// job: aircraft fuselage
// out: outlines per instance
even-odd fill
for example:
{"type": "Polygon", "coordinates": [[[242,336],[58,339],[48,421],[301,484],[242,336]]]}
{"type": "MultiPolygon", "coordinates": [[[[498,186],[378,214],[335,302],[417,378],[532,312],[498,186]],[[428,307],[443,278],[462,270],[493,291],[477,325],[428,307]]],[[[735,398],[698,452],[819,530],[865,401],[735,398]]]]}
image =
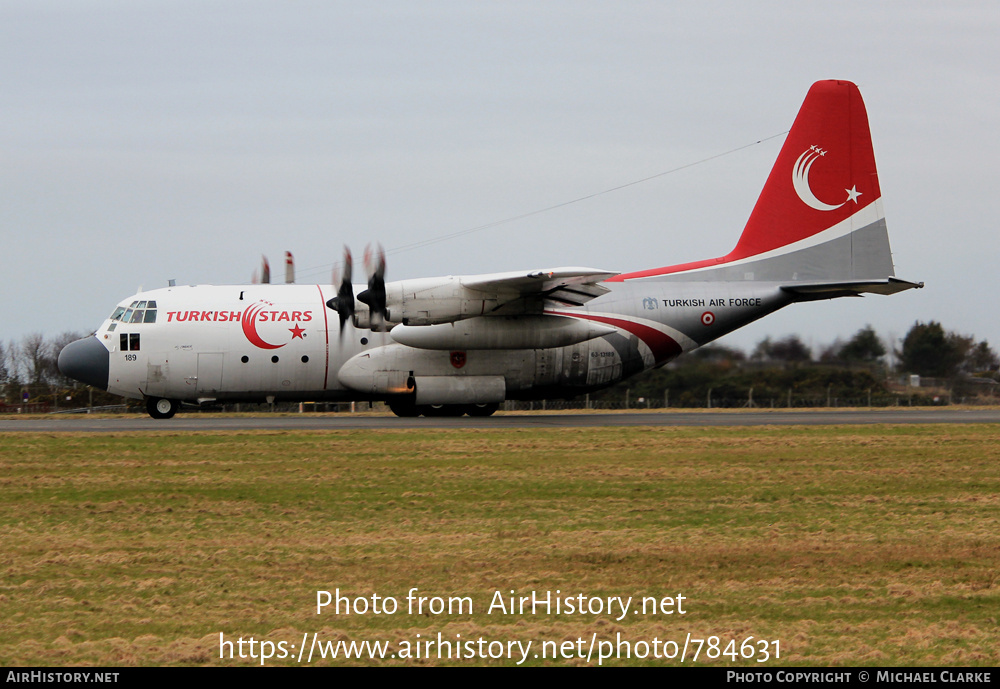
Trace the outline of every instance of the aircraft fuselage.
{"type": "MultiPolygon", "coordinates": [[[[398,344],[390,333],[355,328],[349,321],[341,334],[335,313],[324,304],[335,291],[330,285],[276,285],[171,287],[139,293],[120,303],[131,322],[107,319],[94,335],[109,352],[108,391],[130,398],[159,397],[191,402],[215,400],[257,402],[280,400],[335,401],[375,399],[412,392],[414,379],[466,378],[473,384],[503,379],[503,400],[574,396],[606,387],[640,371],[657,366],[791,302],[777,285],[762,283],[642,283],[608,284],[612,291],[580,307],[547,307],[545,317],[559,315],[587,324],[597,324],[608,334],[566,346],[508,349],[502,339],[489,349],[451,348],[426,349],[398,344]],[[138,306],[153,303],[156,315],[149,319],[138,306]]],[[[450,324],[432,327],[452,329],[450,324]]]]}

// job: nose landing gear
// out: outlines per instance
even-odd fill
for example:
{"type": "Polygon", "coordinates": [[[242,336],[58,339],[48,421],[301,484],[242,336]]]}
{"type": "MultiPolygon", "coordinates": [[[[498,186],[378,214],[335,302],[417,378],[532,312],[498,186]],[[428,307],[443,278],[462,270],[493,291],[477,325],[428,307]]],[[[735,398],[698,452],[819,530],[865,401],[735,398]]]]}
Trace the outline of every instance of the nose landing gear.
{"type": "Polygon", "coordinates": [[[146,409],[150,416],[155,419],[167,419],[174,416],[179,406],[177,401],[164,398],[147,397],[146,402],[146,409]]]}

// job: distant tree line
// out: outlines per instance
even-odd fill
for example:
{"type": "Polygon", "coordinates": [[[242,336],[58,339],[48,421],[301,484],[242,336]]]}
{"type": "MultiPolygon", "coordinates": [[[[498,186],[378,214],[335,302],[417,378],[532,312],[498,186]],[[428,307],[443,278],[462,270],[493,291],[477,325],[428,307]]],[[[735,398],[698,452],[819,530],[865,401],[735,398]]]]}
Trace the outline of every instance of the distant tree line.
{"type": "Polygon", "coordinates": [[[84,336],[77,332],[65,332],[48,340],[43,334],[37,332],[26,335],[18,342],[12,340],[5,343],[0,340],[0,409],[23,406],[25,394],[29,405],[60,406],[76,403],[90,403],[96,399],[98,404],[114,403],[121,399],[102,391],[91,392],[88,387],[61,374],[57,367],[58,354],[65,345],[84,336]]]}
{"type": "Polygon", "coordinates": [[[684,356],[662,368],[646,372],[592,396],[596,401],[627,398],[656,406],[739,406],[821,406],[825,404],[891,404],[902,396],[911,404],[915,394],[920,402],[940,402],[940,392],[914,392],[908,377],[913,374],[932,379],[930,383],[946,388],[949,396],[996,398],[999,379],[1000,359],[987,341],[945,330],[939,322],[914,323],[897,348],[890,349],[869,324],[845,341],[839,339],[815,353],[796,335],[774,340],[765,337],[748,355],[740,349],[713,343],[684,356]],[[896,361],[892,368],[887,360],[891,351],[896,361]]]}
{"type": "Polygon", "coordinates": [[[0,382],[7,383],[39,385],[44,384],[57,384],[66,382],[65,377],[60,374],[57,367],[58,352],[67,344],[82,337],[79,333],[66,332],[48,341],[41,333],[32,333],[24,336],[19,344],[12,341],[5,344],[0,340],[0,382]]]}
{"type": "MultiPolygon", "coordinates": [[[[980,376],[994,374],[1000,369],[1000,358],[985,339],[977,343],[974,337],[944,330],[940,323],[933,321],[925,324],[917,321],[901,341],[901,347],[893,351],[897,359],[896,372],[943,378],[959,376],[980,376]]],[[[757,344],[748,359],[758,362],[853,364],[886,365],[885,358],[889,350],[869,324],[845,342],[838,339],[831,345],[822,349],[815,359],[811,350],[795,334],[776,341],[766,338],[757,344]]],[[[741,357],[741,353],[730,348],[710,346],[716,353],[701,354],[718,358],[721,352],[727,352],[728,356],[741,357]]]]}
{"type": "Polygon", "coordinates": [[[986,340],[976,342],[974,337],[962,335],[954,332],[945,332],[940,323],[932,321],[926,324],[918,322],[912,327],[903,341],[899,353],[901,370],[927,376],[948,378],[960,375],[981,376],[991,374],[995,375],[1000,364],[997,354],[989,345],[986,340]]]}

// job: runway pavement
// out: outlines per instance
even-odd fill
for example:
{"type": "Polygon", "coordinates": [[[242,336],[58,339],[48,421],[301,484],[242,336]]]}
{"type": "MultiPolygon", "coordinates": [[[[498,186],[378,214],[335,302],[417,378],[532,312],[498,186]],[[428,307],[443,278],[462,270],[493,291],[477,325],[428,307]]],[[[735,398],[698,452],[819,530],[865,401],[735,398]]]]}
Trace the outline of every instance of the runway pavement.
{"type": "Polygon", "coordinates": [[[155,420],[143,414],[107,418],[93,415],[0,418],[0,432],[146,432],[155,431],[178,432],[268,430],[439,429],[497,429],[662,426],[696,426],[835,425],[977,423],[1000,423],[1000,409],[947,408],[930,408],[852,409],[848,410],[684,411],[549,413],[500,413],[490,418],[404,418],[366,413],[243,415],[233,415],[186,413],[167,420],[155,420]]]}

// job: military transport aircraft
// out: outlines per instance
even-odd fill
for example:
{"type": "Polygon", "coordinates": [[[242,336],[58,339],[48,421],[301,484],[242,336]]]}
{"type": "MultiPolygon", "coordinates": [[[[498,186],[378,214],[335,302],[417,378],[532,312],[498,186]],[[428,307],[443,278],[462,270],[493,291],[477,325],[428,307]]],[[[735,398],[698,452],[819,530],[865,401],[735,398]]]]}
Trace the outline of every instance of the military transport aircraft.
{"type": "Polygon", "coordinates": [[[129,398],[144,399],[153,418],[171,418],[181,403],[382,400],[398,415],[490,415],[506,399],[568,398],[606,387],[648,368],[658,366],[791,303],[871,293],[886,295],[923,285],[895,278],[866,110],[853,82],[821,81],[811,87],[739,241],[727,256],[625,274],[581,266],[385,282],[385,257],[379,248],[367,251],[368,288],[352,285],[350,252],[333,284],[260,284],[229,286],[179,286],[141,292],[123,300],[94,335],[66,345],[57,363],[66,376],[129,398]]]}

